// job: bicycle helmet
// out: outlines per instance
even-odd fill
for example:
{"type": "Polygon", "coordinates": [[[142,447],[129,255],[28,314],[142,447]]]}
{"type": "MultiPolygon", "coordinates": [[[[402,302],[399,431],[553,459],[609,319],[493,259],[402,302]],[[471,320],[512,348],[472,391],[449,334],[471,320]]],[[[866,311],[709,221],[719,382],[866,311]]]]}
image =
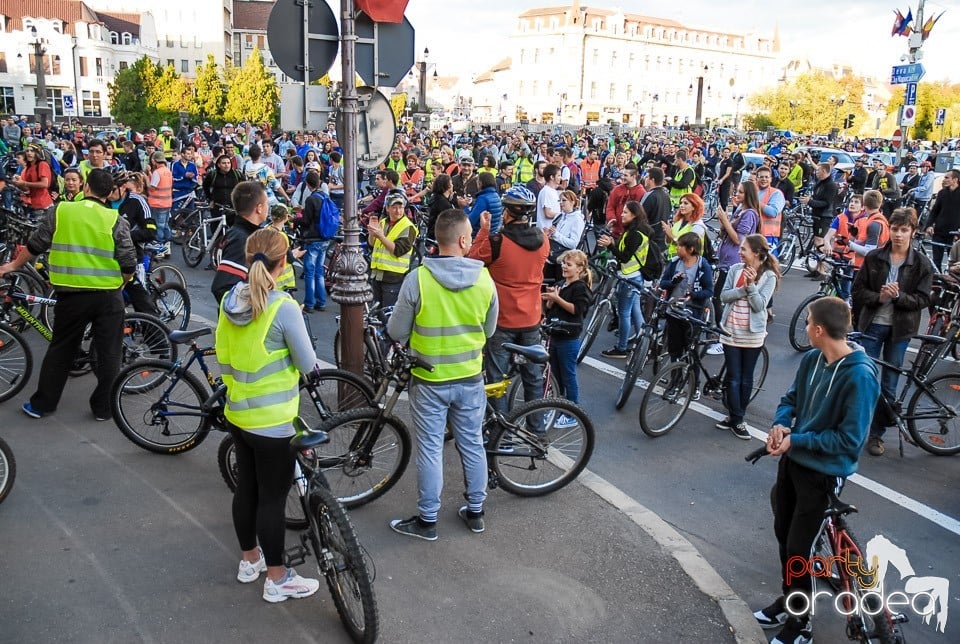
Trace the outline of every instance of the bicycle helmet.
{"type": "Polygon", "coordinates": [[[530,190],[523,186],[515,185],[504,192],[501,201],[504,207],[509,209],[512,215],[518,218],[528,217],[536,207],[536,196],[530,190]]]}

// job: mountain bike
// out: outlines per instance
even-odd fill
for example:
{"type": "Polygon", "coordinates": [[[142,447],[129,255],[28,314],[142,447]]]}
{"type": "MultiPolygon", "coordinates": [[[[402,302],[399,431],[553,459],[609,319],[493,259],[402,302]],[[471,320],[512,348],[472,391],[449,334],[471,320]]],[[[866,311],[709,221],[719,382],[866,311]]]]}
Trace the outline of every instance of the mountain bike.
{"type": "Polygon", "coordinates": [[[215,266],[219,264],[221,248],[220,244],[227,231],[226,214],[222,213],[215,216],[202,217],[199,223],[188,238],[182,243],[181,250],[185,263],[191,267],[198,267],[205,256],[209,256],[211,264],[215,266]]]}
{"type": "Polygon", "coordinates": [[[0,437],[0,504],[8,496],[13,486],[16,475],[16,464],[13,452],[7,443],[0,437]]]}
{"type": "Polygon", "coordinates": [[[812,348],[806,330],[806,326],[809,305],[818,299],[829,296],[838,296],[842,293],[849,292],[849,288],[843,287],[854,280],[854,268],[850,260],[842,255],[835,252],[832,258],[819,254],[812,255],[817,259],[817,263],[823,262],[830,266],[830,270],[821,282],[818,291],[804,299],[798,306],[791,317],[789,339],[791,345],[797,352],[806,352],[812,348]]]}
{"type": "Polygon", "coordinates": [[[930,315],[926,334],[944,337],[948,341],[941,351],[941,357],[949,354],[956,360],[960,359],[960,280],[950,273],[934,275],[931,292],[930,315]]]}
{"type": "MultiPolygon", "coordinates": [[[[550,332],[558,330],[576,330],[580,328],[580,324],[562,321],[557,319],[549,319],[543,321],[540,326],[541,336],[541,344],[549,354],[550,344],[550,332]]],[[[560,386],[548,360],[543,366],[542,374],[543,380],[543,389],[539,396],[543,398],[560,396],[560,386]]],[[[513,378],[506,394],[508,411],[513,409],[525,402],[525,395],[522,378],[513,378]]],[[[528,360],[517,353],[511,353],[510,358],[514,367],[518,368],[528,360]]]]}
{"type": "Polygon", "coordinates": [[[593,304],[584,321],[583,331],[581,337],[581,346],[577,356],[578,365],[587,356],[593,343],[606,324],[608,317],[615,314],[616,297],[615,288],[617,280],[616,273],[617,262],[609,253],[601,252],[597,257],[591,260],[590,265],[595,275],[593,293],[593,304]]]}
{"type": "Polygon", "coordinates": [[[649,360],[653,357],[654,374],[659,366],[655,359],[663,353],[663,342],[662,323],[669,301],[663,298],[663,290],[650,287],[645,287],[641,292],[641,297],[655,301],[651,314],[645,318],[643,326],[635,340],[628,345],[628,355],[624,378],[621,382],[615,406],[617,410],[622,409],[627,402],[640,376],[649,360]]]}

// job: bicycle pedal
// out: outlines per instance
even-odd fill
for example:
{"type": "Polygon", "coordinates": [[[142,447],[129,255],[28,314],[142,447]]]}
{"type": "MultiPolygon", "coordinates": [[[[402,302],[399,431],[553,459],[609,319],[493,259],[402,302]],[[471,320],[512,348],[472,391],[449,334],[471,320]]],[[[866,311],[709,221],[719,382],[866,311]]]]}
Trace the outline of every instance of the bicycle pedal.
{"type": "Polygon", "coordinates": [[[309,552],[303,545],[295,545],[285,551],[283,556],[284,564],[288,567],[293,567],[304,564],[309,553],[309,552]]]}

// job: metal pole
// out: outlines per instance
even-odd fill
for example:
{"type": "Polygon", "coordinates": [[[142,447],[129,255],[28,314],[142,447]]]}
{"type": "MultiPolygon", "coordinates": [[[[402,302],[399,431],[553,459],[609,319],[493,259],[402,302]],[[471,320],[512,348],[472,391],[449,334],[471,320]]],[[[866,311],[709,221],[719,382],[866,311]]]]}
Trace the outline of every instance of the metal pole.
{"type": "Polygon", "coordinates": [[[47,110],[46,99],[45,69],[44,54],[41,41],[38,38],[34,43],[37,84],[36,87],[36,99],[35,116],[41,128],[45,126],[43,120],[46,115],[47,110]]]}
{"type": "Polygon", "coordinates": [[[704,77],[699,75],[698,79],[695,124],[700,125],[702,121],[703,95],[703,91],[704,77]]]}
{"type": "Polygon", "coordinates": [[[309,104],[308,89],[310,81],[310,74],[309,55],[310,41],[309,18],[310,0],[305,0],[302,2],[303,8],[303,64],[304,70],[303,93],[303,129],[305,133],[308,126],[310,113],[309,104]]]}
{"type": "Polygon", "coordinates": [[[426,104],[427,78],[427,64],[426,59],[417,63],[419,74],[418,108],[420,113],[427,113],[426,104]]]}
{"type": "Polygon", "coordinates": [[[341,107],[343,118],[345,140],[340,142],[344,152],[344,250],[337,258],[334,265],[335,283],[330,297],[341,306],[340,330],[343,352],[343,368],[359,375],[363,374],[363,304],[371,300],[372,294],[367,278],[368,266],[360,250],[359,225],[357,214],[357,148],[358,100],[356,85],[355,47],[356,43],[354,0],[341,0],[341,46],[342,80],[341,107]]]}

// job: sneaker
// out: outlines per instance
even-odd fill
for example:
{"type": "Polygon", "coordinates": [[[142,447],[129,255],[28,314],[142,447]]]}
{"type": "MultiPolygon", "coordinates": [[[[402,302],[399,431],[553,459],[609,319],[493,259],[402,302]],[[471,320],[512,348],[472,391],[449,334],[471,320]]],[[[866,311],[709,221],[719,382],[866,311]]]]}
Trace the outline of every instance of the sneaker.
{"type": "Polygon", "coordinates": [[[714,356],[719,355],[723,355],[724,353],[723,345],[719,342],[711,345],[706,351],[707,355],[712,355],[714,356]]]}
{"type": "Polygon", "coordinates": [[[29,401],[23,404],[22,407],[23,412],[30,417],[35,419],[39,419],[43,417],[44,413],[35,409],[31,405],[29,401]]]}
{"type": "Polygon", "coordinates": [[[468,506],[464,505],[458,511],[458,515],[472,532],[476,533],[480,533],[484,532],[485,528],[483,516],[484,516],[483,511],[477,512],[473,512],[469,511],[468,506]]]}
{"type": "Polygon", "coordinates": [[[579,425],[579,423],[576,418],[569,416],[565,414],[560,414],[558,418],[554,421],[553,426],[558,429],[563,429],[575,427],[579,425]]]}
{"type": "Polygon", "coordinates": [[[745,423],[741,422],[734,425],[729,430],[738,438],[745,440],[750,440],[751,437],[745,423]]]}
{"type": "Polygon", "coordinates": [[[264,581],[263,599],[271,603],[277,603],[282,602],[289,598],[297,599],[307,597],[315,593],[319,588],[320,584],[318,580],[304,578],[298,575],[294,569],[288,568],[284,577],[275,583],[269,577],[264,581]]]}
{"type": "Polygon", "coordinates": [[[777,636],[772,639],[770,644],[809,644],[813,641],[812,632],[809,626],[809,621],[800,619],[795,617],[790,617],[786,622],[777,636]]]}
{"type": "Polygon", "coordinates": [[[602,351],[601,354],[603,357],[620,359],[624,359],[628,357],[627,351],[624,349],[620,349],[616,347],[612,347],[612,348],[602,351]]]}
{"type": "Polygon", "coordinates": [[[696,389],[695,389],[691,397],[691,401],[698,401],[702,398],[702,393],[700,389],[698,388],[696,389]]]}
{"type": "Polygon", "coordinates": [[[257,580],[260,574],[266,572],[267,567],[261,550],[259,560],[251,563],[245,560],[240,560],[237,579],[241,583],[251,583],[257,580]]]}
{"type": "Polygon", "coordinates": [[[391,529],[398,533],[430,541],[436,541],[438,538],[436,530],[436,522],[430,523],[421,520],[419,516],[414,516],[405,520],[396,519],[390,522],[391,529]]]}
{"type": "Polygon", "coordinates": [[[870,435],[867,444],[869,453],[874,456],[880,456],[884,454],[885,450],[884,444],[881,438],[878,436],[870,435]]]}
{"type": "Polygon", "coordinates": [[[728,416],[722,420],[716,423],[715,426],[718,430],[731,431],[734,425],[732,421],[728,416]]]}
{"type": "Polygon", "coordinates": [[[326,306],[324,305],[318,305],[314,307],[314,310],[320,312],[325,312],[326,310],[326,306]]]}
{"type": "Polygon", "coordinates": [[[112,419],[112,415],[109,413],[103,414],[105,413],[99,413],[95,412],[94,417],[96,421],[101,422],[107,421],[112,419]]]}
{"type": "Polygon", "coordinates": [[[607,331],[612,332],[617,331],[619,327],[619,322],[617,317],[613,317],[610,321],[607,326],[607,331]]]}
{"type": "Polygon", "coordinates": [[[761,628],[768,629],[776,628],[785,624],[789,616],[785,609],[784,602],[782,595],[769,606],[753,613],[754,616],[761,628]]]}

